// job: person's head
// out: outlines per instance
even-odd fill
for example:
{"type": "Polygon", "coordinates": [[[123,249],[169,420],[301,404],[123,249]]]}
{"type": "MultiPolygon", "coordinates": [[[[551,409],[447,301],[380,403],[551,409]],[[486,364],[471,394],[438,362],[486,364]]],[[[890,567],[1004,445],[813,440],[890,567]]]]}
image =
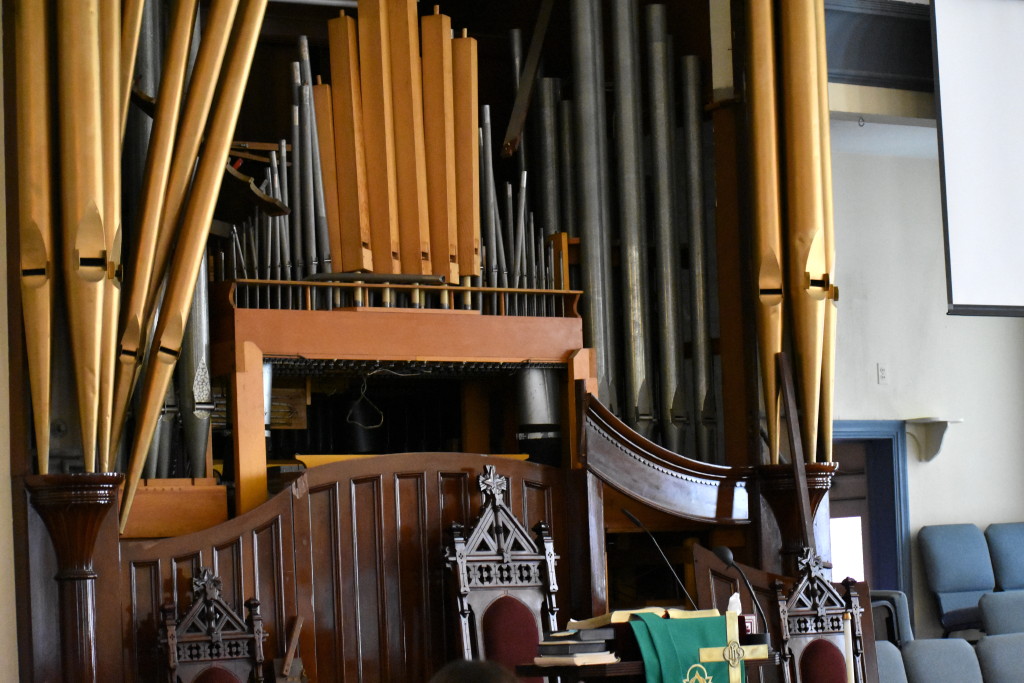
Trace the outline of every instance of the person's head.
{"type": "Polygon", "coordinates": [[[455,660],[447,664],[432,677],[429,683],[517,683],[517,678],[507,669],[495,662],[478,660],[455,660]]]}

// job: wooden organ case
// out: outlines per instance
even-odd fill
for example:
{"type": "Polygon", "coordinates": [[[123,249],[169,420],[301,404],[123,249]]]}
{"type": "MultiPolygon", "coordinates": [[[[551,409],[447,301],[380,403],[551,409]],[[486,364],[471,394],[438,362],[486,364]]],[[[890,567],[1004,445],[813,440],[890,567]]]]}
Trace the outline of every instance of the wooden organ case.
{"type": "MultiPolygon", "coordinates": [[[[303,617],[298,649],[310,681],[425,680],[453,655],[454,614],[444,600],[443,531],[453,523],[468,524],[481,501],[471,482],[488,465],[509,478],[509,506],[527,526],[546,519],[559,557],[560,617],[599,614],[622,601],[610,588],[617,545],[637,535],[621,512],[627,506],[656,531],[741,549],[750,562],[772,556],[780,540],[756,491],[753,465],[760,463],[754,350],[747,343],[754,325],[741,224],[734,163],[741,114],[727,101],[711,114],[720,212],[716,221],[715,294],[720,330],[673,346],[678,357],[715,356],[701,372],[717,376],[718,398],[688,396],[691,433],[669,449],[651,441],[653,399],[617,398],[619,379],[608,379],[611,353],[639,354],[641,349],[591,326],[600,291],[613,308],[618,297],[586,261],[589,246],[572,221],[584,222],[600,202],[600,196],[569,197],[570,208],[536,209],[563,221],[561,230],[538,241],[538,251],[550,248],[547,284],[511,286],[499,279],[474,282],[357,278],[334,282],[211,274],[209,370],[214,379],[213,418],[230,438],[208,444],[204,476],[144,479],[136,494],[135,519],[122,534],[115,513],[89,508],[95,547],[53,550],[45,528],[51,523],[35,495],[33,447],[20,303],[11,295],[12,386],[22,391],[12,402],[12,441],[22,681],[57,680],[70,667],[94,674],[81,680],[152,680],[168,671],[158,646],[162,606],[190,604],[190,587],[205,567],[221,578],[223,600],[240,613],[249,598],[259,600],[266,662],[285,656],[290,624],[303,617]],[[375,449],[274,482],[267,465],[280,466],[265,405],[268,377],[303,407],[372,372],[450,379],[455,435],[436,448],[375,449]],[[525,370],[544,370],[558,395],[556,419],[546,424],[556,446],[539,457],[520,443],[509,377],[525,370]],[[70,573],[93,584],[94,620],[62,625],[65,634],[88,628],[89,641],[59,657],[64,601],[51,577],[70,573]],[[717,423],[700,439],[696,426],[717,410],[717,423]],[[529,460],[494,457],[528,451],[529,460]],[[702,449],[705,461],[678,455],[702,449]]],[[[290,114],[265,104],[287,88],[288,74],[273,60],[300,33],[309,33],[314,56],[326,65],[327,19],[338,11],[283,2],[269,5],[235,139],[276,141],[290,114]],[[264,88],[277,75],[282,84],[264,88]]],[[[492,102],[495,143],[518,106],[501,78],[483,78],[503,60],[494,54],[508,26],[534,27],[548,10],[553,35],[573,21],[566,4],[540,0],[513,5],[458,0],[450,12],[482,37],[480,103],[492,102]]],[[[681,34],[678,43],[706,58],[702,70],[710,74],[710,38],[695,25],[707,25],[707,2],[670,1],[667,23],[681,34]]],[[[550,74],[569,61],[570,43],[549,38],[544,53],[550,74]]],[[[217,211],[236,218],[241,212],[228,179],[217,211]]],[[[229,158],[263,157],[266,147],[235,145],[229,158]]],[[[325,407],[326,422],[348,421],[352,407],[325,407]]],[[[287,454],[321,455],[322,443],[308,440],[287,454]]],[[[679,424],[687,410],[665,405],[664,424],[679,424]]],[[[549,98],[554,85],[537,76],[535,101],[549,98]]],[[[19,0],[3,0],[4,23],[11,26],[19,0]]],[[[5,77],[5,112],[14,110],[12,79],[5,77]]],[[[9,260],[18,263],[18,236],[8,231],[9,260]]],[[[640,395],[656,386],[652,369],[649,381],[629,385],[640,395]]],[[[519,174],[510,160],[504,172],[514,190],[519,174]]],[[[18,267],[11,267],[9,292],[16,292],[18,267]]],[[[14,160],[8,155],[8,186],[14,187],[14,160]]],[[[5,64],[17,59],[9,42],[5,42],[5,64]]],[[[658,299],[659,284],[644,283],[652,299],[658,299]]],[[[411,400],[430,402],[430,395],[411,391],[411,400]]],[[[58,513],[84,519],[71,505],[58,513]]],[[[17,218],[18,202],[11,202],[7,215],[17,218]]],[[[17,138],[8,115],[8,141],[17,138]]]]}

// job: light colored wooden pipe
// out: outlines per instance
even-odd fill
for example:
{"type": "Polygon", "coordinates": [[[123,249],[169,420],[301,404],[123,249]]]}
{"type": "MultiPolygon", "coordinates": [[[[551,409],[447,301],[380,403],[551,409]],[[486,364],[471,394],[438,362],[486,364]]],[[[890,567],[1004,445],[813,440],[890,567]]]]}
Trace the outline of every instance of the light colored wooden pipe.
{"type": "Polygon", "coordinates": [[[332,87],[332,112],[334,119],[335,156],[341,242],[340,260],[341,270],[353,272],[373,269],[373,259],[364,139],[363,110],[360,82],[358,45],[356,24],[352,18],[343,14],[328,22],[332,87]]]}
{"type": "Polygon", "coordinates": [[[391,75],[390,35],[387,10],[383,0],[362,0],[359,7],[358,38],[368,198],[371,229],[374,273],[401,273],[397,185],[391,75]]]}
{"type": "Polygon", "coordinates": [[[770,3],[759,0],[747,0],[748,55],[749,75],[747,86],[750,116],[752,191],[752,211],[755,224],[758,298],[757,311],[758,346],[771,464],[778,464],[779,458],[781,388],[777,378],[775,357],[782,349],[784,310],[779,174],[778,133],[776,102],[774,43],[774,24],[770,3]]]}
{"type": "Polygon", "coordinates": [[[181,347],[195,283],[205,251],[209,230],[224,174],[224,169],[268,0],[243,0],[227,61],[221,76],[221,90],[215,106],[191,193],[182,220],[182,229],[172,262],[166,292],[156,330],[145,381],[142,390],[137,433],[132,447],[128,474],[120,515],[120,530],[125,529],[163,401],[181,347]]]}
{"type": "Polygon", "coordinates": [[[52,111],[50,92],[51,54],[48,37],[48,28],[53,18],[50,3],[33,0],[18,0],[15,13],[16,112],[18,149],[18,186],[21,292],[38,468],[40,475],[49,473],[51,370],[51,336],[53,309],[54,241],[52,171],[50,164],[52,144],[50,132],[52,111]]]}
{"type": "Polygon", "coordinates": [[[385,0],[387,7],[390,47],[392,98],[400,244],[400,260],[403,274],[428,274],[432,272],[430,231],[428,214],[423,111],[423,89],[418,16],[416,0],[385,0]]]}
{"type": "Polygon", "coordinates": [[[824,218],[821,164],[821,130],[815,8],[809,0],[781,0],[779,4],[782,42],[782,95],[785,144],[788,251],[787,296],[793,311],[794,343],[801,415],[801,432],[805,456],[810,463],[815,459],[819,416],[825,301],[828,286],[822,284],[826,274],[823,222],[824,218]]]}
{"type": "Polygon", "coordinates": [[[59,0],[57,21],[58,53],[58,110],[59,114],[63,234],[63,268],[67,297],[70,334],[75,373],[85,472],[95,472],[99,405],[100,355],[103,315],[103,298],[107,269],[106,243],[103,210],[102,128],[100,97],[99,0],[59,0]]]}
{"type": "Polygon", "coordinates": [[[453,74],[451,27],[451,18],[439,13],[435,6],[435,13],[421,18],[422,48],[424,135],[432,273],[446,277],[448,282],[459,283],[458,244],[456,197],[453,74]]]}
{"type": "Polygon", "coordinates": [[[462,278],[479,276],[481,272],[480,178],[479,121],[477,40],[464,33],[452,41],[454,113],[454,140],[456,172],[456,196],[459,270],[462,278]]]}
{"type": "Polygon", "coordinates": [[[331,270],[337,272],[343,272],[342,241],[339,200],[337,191],[337,166],[335,156],[336,149],[331,85],[319,83],[311,87],[313,111],[317,134],[316,138],[321,166],[322,183],[326,218],[332,259],[331,270]]]}

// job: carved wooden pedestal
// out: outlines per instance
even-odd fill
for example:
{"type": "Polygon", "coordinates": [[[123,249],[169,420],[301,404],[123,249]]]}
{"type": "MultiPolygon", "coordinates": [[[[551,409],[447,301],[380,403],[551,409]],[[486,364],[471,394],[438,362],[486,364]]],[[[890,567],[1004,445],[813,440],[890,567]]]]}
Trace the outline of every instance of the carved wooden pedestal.
{"type": "Polygon", "coordinates": [[[91,682],[97,681],[95,582],[97,575],[93,568],[94,549],[98,531],[105,517],[116,505],[119,487],[123,478],[122,474],[76,474],[72,475],[43,475],[27,477],[25,481],[31,503],[42,519],[48,531],[56,553],[58,564],[59,603],[62,669],[66,683],[91,682]]]}
{"type": "MultiPolygon", "coordinates": [[[[760,492],[773,512],[781,534],[782,573],[789,576],[795,576],[799,573],[797,563],[799,552],[806,547],[811,539],[805,540],[793,468],[792,464],[763,465],[756,468],[760,492]]],[[[830,489],[832,479],[838,467],[838,463],[811,463],[806,465],[806,477],[810,508],[810,513],[812,520],[820,504],[830,489]]]]}

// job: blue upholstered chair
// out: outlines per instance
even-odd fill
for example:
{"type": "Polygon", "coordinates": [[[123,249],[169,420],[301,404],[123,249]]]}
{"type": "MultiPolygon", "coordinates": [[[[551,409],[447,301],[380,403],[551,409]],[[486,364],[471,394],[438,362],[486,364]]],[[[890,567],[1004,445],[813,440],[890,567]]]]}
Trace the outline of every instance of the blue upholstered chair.
{"type": "Polygon", "coordinates": [[[918,534],[921,556],[930,589],[936,599],[945,636],[954,631],[982,628],[978,602],[981,596],[994,590],[995,580],[987,542],[983,533],[974,524],[949,524],[922,527],[918,534]]]}
{"type": "Polygon", "coordinates": [[[939,683],[946,681],[961,683],[983,683],[982,671],[974,648],[965,640],[957,638],[950,639],[916,639],[907,643],[902,650],[907,683],[939,683]]]}
{"type": "Polygon", "coordinates": [[[905,667],[900,649],[886,639],[882,641],[876,641],[876,658],[879,683],[908,683],[905,667]]]}
{"type": "Polygon", "coordinates": [[[983,630],[990,635],[1024,633],[1024,591],[1010,591],[987,594],[982,597],[979,603],[983,630]]]}
{"type": "Polygon", "coordinates": [[[976,645],[975,649],[985,683],[1020,683],[1022,676],[1020,658],[1021,654],[1024,650],[1024,633],[1015,633],[983,637],[976,645]]]}
{"type": "Polygon", "coordinates": [[[985,532],[994,573],[996,589],[1001,591],[1024,590],[1024,523],[998,523],[989,525],[985,532]]]}
{"type": "Polygon", "coordinates": [[[870,595],[876,639],[881,639],[885,633],[888,640],[899,647],[914,638],[911,624],[909,607],[907,597],[902,591],[894,590],[879,590],[871,589],[870,595]]]}

